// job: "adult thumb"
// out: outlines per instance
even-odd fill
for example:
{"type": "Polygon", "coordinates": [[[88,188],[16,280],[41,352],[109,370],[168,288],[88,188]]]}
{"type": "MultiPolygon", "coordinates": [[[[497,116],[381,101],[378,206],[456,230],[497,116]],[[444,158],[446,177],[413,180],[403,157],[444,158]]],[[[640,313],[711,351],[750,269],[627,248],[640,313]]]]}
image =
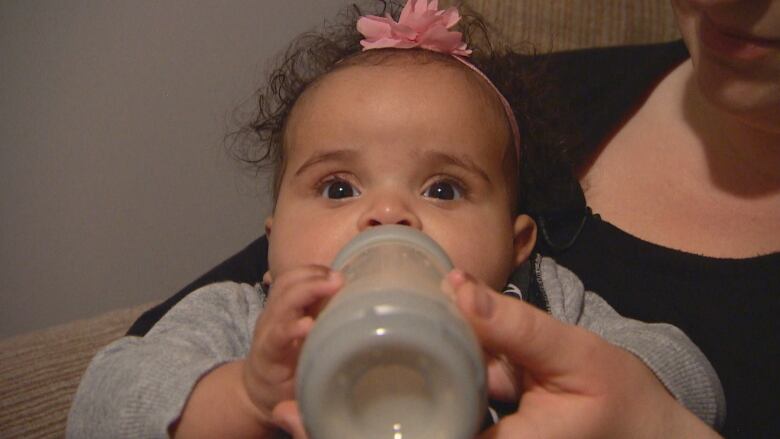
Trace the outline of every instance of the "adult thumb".
{"type": "Polygon", "coordinates": [[[581,328],[561,322],[548,314],[525,302],[499,294],[487,286],[461,271],[456,269],[447,275],[447,280],[455,293],[457,305],[474,330],[484,349],[493,354],[502,356],[508,360],[511,365],[520,367],[531,374],[541,373],[547,376],[552,376],[574,372],[583,366],[582,361],[587,356],[589,341],[597,342],[596,336],[581,328]]]}

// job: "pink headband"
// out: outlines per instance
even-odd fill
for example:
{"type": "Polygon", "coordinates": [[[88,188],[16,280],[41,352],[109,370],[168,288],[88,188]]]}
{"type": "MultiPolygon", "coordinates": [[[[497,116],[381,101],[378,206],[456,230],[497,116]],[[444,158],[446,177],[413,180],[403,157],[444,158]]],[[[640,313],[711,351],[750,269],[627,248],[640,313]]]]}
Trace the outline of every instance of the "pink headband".
{"type": "Polygon", "coordinates": [[[462,40],[462,33],[450,30],[461,18],[457,7],[450,7],[444,10],[438,10],[438,0],[408,0],[401,12],[398,23],[394,21],[388,14],[384,17],[370,15],[359,18],[357,22],[357,29],[365,38],[360,43],[365,50],[388,48],[410,49],[417,48],[448,54],[476,73],[485,80],[496,93],[505,111],[512,133],[516,156],[519,162],[520,150],[520,133],[515,116],[507,100],[488,77],[474,65],[466,59],[472,52],[462,40]]]}

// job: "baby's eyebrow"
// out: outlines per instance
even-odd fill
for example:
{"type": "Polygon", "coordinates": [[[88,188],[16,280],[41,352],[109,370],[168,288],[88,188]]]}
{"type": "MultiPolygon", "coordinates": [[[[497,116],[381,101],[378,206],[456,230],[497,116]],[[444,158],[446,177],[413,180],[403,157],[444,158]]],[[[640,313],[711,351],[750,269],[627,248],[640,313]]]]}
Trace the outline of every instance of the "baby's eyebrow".
{"type": "Polygon", "coordinates": [[[342,149],[338,150],[334,150],[316,153],[309,158],[296,170],[295,175],[297,176],[303,173],[307,169],[313,166],[324,162],[335,161],[351,161],[356,154],[356,151],[348,149],[342,149]]]}
{"type": "Polygon", "coordinates": [[[421,158],[430,163],[452,165],[466,170],[477,175],[488,183],[492,182],[487,172],[468,156],[459,156],[440,151],[426,150],[421,153],[421,158]]]}

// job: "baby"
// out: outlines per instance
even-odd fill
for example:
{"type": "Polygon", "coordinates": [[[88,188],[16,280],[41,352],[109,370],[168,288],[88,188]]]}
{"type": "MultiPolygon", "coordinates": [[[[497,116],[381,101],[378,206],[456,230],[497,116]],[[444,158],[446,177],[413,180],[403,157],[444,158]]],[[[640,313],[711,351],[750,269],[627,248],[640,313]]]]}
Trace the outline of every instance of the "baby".
{"type": "Polygon", "coordinates": [[[449,30],[460,19],[457,9],[437,10],[436,1],[410,0],[401,13],[399,23],[389,18],[372,16],[359,19],[363,50],[351,44],[301,84],[275,108],[262,107],[256,130],[268,141],[265,157],[276,165],[275,208],[265,224],[269,245],[269,271],[264,279],[271,288],[226,282],[205,287],[183,299],[144,338],[126,337],[103,349],[94,359],[81,384],[69,418],[69,437],[273,437],[280,431],[273,414],[280,403],[295,399],[293,386],[298,352],[323,303],[341,289],[343,277],[327,267],[339,250],[360,231],[379,225],[396,224],[420,229],[440,244],[457,268],[456,277],[466,274],[501,292],[516,267],[526,267],[545,308],[562,321],[582,325],[640,357],[677,399],[712,424],[723,416],[721,387],[708,362],[683,334],[669,325],[648,325],[620,318],[605,302],[583,288],[575,276],[551,260],[532,255],[536,233],[535,224],[518,203],[518,161],[523,159],[515,116],[496,87],[466,57],[470,54],[460,33],[449,30]]]}

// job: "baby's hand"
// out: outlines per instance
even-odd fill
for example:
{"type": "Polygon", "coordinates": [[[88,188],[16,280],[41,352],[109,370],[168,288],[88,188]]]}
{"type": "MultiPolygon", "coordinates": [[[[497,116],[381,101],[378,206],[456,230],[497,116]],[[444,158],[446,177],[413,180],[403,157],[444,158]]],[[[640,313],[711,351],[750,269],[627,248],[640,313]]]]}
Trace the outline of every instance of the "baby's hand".
{"type": "Polygon", "coordinates": [[[323,304],[339,290],[344,283],[340,274],[322,266],[310,265],[289,270],[278,275],[273,281],[265,308],[257,322],[250,351],[244,363],[243,379],[248,395],[265,419],[270,421],[273,408],[282,401],[294,399],[294,383],[295,371],[302,343],[312,326],[317,313],[323,304]]]}

